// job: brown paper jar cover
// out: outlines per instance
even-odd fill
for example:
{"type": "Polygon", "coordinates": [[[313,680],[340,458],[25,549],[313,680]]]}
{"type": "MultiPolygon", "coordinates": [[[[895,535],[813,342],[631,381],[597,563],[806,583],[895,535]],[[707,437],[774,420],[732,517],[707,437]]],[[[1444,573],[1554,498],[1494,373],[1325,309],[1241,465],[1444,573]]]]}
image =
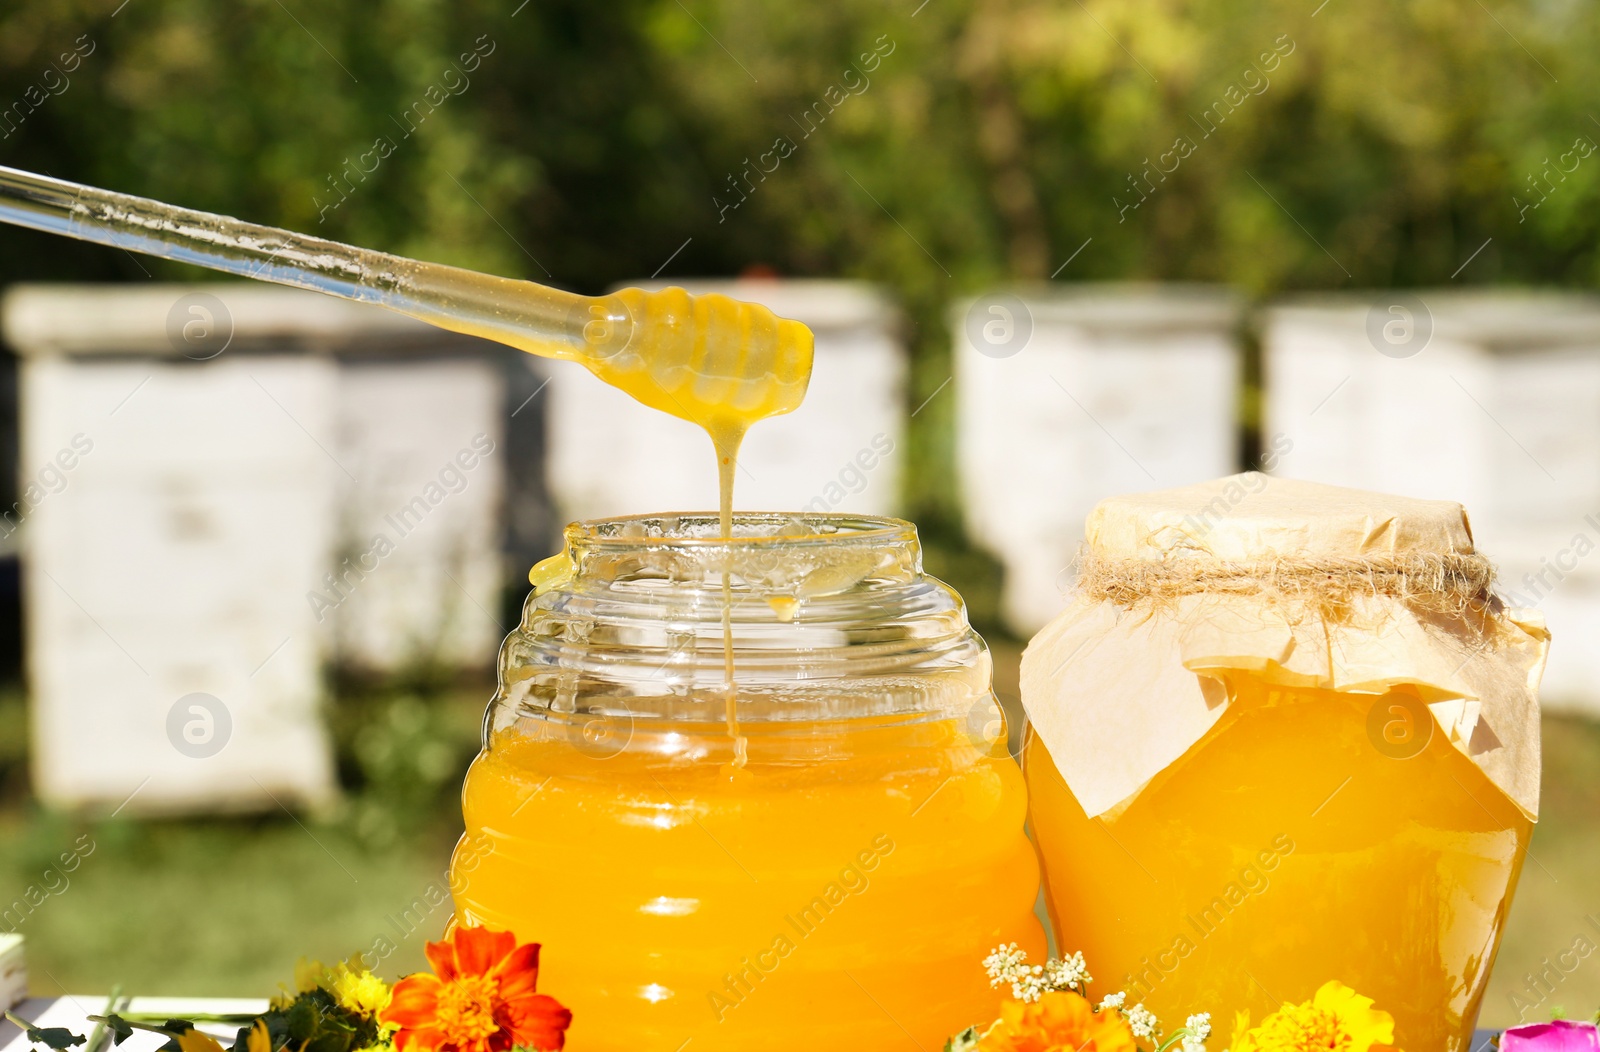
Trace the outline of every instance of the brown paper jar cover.
{"type": "Polygon", "coordinates": [[[1126,807],[1149,781],[1206,735],[1229,705],[1219,678],[1229,670],[1246,670],[1271,684],[1377,695],[1404,684],[1418,691],[1447,739],[1532,820],[1539,802],[1539,686],[1550,638],[1537,611],[1509,609],[1492,595],[1492,565],[1475,549],[1466,510],[1452,502],[1413,499],[1273,477],[1251,472],[1178,489],[1106,499],[1089,516],[1077,590],[1066,610],[1031,639],[1022,661],[1021,698],[1031,724],[1089,818],[1126,807]]]}

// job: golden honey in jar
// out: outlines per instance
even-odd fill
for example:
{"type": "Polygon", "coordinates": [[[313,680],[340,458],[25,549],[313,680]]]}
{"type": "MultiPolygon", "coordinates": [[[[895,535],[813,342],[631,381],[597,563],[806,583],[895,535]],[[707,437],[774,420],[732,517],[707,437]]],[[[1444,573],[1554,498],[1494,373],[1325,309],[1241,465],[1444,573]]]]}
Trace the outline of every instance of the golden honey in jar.
{"type": "Polygon", "coordinates": [[[464,785],[465,833],[452,865],[457,920],[506,930],[543,945],[540,984],[575,1012],[567,1047],[575,1052],[857,1049],[930,1050],[975,1020],[993,1016],[996,999],[978,962],[995,944],[1016,942],[1042,960],[1046,940],[1033,910],[1040,882],[1035,853],[1024,832],[1026,793],[991,689],[991,661],[954,591],[923,574],[914,526],[897,520],[739,514],[727,539],[714,514],[626,519],[568,527],[565,563],[542,567],[521,624],[501,650],[500,687],[486,717],[485,744],[464,785]],[[724,609],[735,677],[726,682],[724,609]]]}
{"type": "Polygon", "coordinates": [[[1022,691],[1030,722],[1024,754],[1031,824],[1044,868],[1046,897],[1061,947],[1083,951],[1097,979],[1169,1021],[1210,1010],[1225,1043],[1239,1011],[1257,1022],[1284,1003],[1306,1001],[1329,979],[1353,987],[1395,1018],[1395,1045],[1413,1052],[1467,1049],[1538,808],[1538,683],[1549,638],[1535,615],[1505,609],[1491,594],[1492,568],[1476,548],[1462,507],[1276,479],[1252,473],[1183,489],[1104,501],[1090,517],[1077,592],[1067,610],[1033,639],[1024,657],[1022,691]]]}

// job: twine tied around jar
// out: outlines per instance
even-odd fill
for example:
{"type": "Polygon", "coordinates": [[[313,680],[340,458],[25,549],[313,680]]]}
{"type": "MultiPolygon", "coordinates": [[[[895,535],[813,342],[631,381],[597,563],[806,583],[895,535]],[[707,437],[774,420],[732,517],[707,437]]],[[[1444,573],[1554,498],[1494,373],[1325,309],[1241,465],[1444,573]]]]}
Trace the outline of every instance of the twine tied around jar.
{"type": "Polygon", "coordinates": [[[1399,599],[1416,611],[1449,616],[1462,616],[1471,611],[1496,611],[1499,605],[1492,592],[1496,570],[1489,559],[1477,553],[1408,551],[1379,558],[1268,558],[1245,561],[1227,561],[1205,558],[1171,558],[1163,560],[1105,557],[1086,544],[1080,551],[1077,587],[1081,598],[1131,608],[1143,602],[1162,603],[1199,593],[1258,597],[1270,603],[1313,604],[1327,614],[1347,609],[1358,596],[1399,599]]]}

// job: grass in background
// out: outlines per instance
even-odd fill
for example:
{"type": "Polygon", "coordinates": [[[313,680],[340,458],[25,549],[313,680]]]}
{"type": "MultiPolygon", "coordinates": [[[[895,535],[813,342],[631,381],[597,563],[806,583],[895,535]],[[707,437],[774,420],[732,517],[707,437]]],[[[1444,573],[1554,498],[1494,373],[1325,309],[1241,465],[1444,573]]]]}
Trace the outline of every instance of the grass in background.
{"type": "Polygon", "coordinates": [[[36,995],[104,993],[116,982],[135,994],[267,996],[292,979],[295,961],[302,955],[331,961],[368,948],[383,934],[399,948],[381,968],[395,975],[423,967],[422,941],[437,936],[446,918],[443,908],[414,920],[393,920],[412,905],[429,881],[441,879],[453,838],[436,832],[377,851],[340,828],[309,824],[305,829],[286,818],[77,825],[35,813],[9,817],[0,827],[0,880],[9,891],[37,881],[82,832],[92,837],[94,849],[68,877],[70,884],[44,901],[18,929],[26,936],[31,991],[36,995]]]}
{"type": "Polygon", "coordinates": [[[449,906],[430,907],[422,892],[432,882],[443,883],[451,849],[460,832],[459,789],[474,752],[489,685],[452,682],[435,675],[415,674],[381,683],[342,682],[330,715],[344,797],[327,815],[291,817],[282,813],[242,818],[89,821],[43,811],[30,799],[26,782],[26,713],[20,694],[0,696],[0,908],[31,886],[54,888],[17,928],[26,938],[32,993],[102,993],[118,982],[131,994],[267,996],[289,980],[301,955],[330,961],[373,948],[382,936],[395,948],[379,968],[392,976],[425,967],[421,944],[440,935],[449,906]],[[81,861],[64,873],[59,856],[77,849],[81,861]]]}
{"type": "Polygon", "coordinates": [[[1505,1026],[1546,1019],[1557,1010],[1571,1018],[1589,1017],[1600,1009],[1600,953],[1571,954],[1576,938],[1585,937],[1591,947],[1600,946],[1600,724],[1576,716],[1545,716],[1542,729],[1544,760],[1541,812],[1482,1014],[1483,1025],[1505,1026]],[[1528,983],[1527,975],[1537,976],[1549,970],[1554,991],[1546,993],[1528,983]],[[1552,966],[1563,953],[1577,966],[1569,973],[1552,966]],[[1522,1019],[1522,1004],[1533,1004],[1522,1019]]]}

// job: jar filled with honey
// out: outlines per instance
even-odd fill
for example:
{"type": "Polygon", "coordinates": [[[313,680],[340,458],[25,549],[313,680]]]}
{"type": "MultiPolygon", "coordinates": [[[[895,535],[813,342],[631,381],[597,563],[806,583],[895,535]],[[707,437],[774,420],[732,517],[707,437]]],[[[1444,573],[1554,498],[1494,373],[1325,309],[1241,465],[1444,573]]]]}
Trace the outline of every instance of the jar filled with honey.
{"type": "Polygon", "coordinates": [[[735,516],[729,540],[713,514],[633,518],[569,526],[564,554],[535,568],[535,590],[500,655],[500,688],[487,713],[484,744],[463,789],[466,832],[451,864],[457,921],[502,929],[543,945],[540,984],[574,1011],[567,1048],[580,1052],[933,1048],[993,1008],[995,997],[978,962],[995,944],[1015,942],[1042,958],[1045,936],[1033,912],[1040,872],[1025,831],[1025,790],[991,689],[991,660],[954,591],[923,573],[915,527],[894,519],[751,514],[735,516]]]}
{"type": "Polygon", "coordinates": [[[1549,638],[1536,615],[1504,608],[1492,593],[1492,567],[1476,549],[1462,507],[1275,479],[1251,473],[1183,489],[1104,501],[1090,516],[1077,591],[1068,609],[1031,641],[1023,662],[1022,694],[1031,725],[1023,752],[1032,828],[1042,858],[1047,901],[1063,948],[1083,951],[1099,980],[1168,1019],[1210,1010],[1224,1045],[1240,1012],[1256,1023],[1285,1003],[1308,1001],[1324,982],[1339,980],[1393,1015],[1397,1048],[1466,1051],[1538,807],[1539,736],[1537,690],[1549,638]]]}

